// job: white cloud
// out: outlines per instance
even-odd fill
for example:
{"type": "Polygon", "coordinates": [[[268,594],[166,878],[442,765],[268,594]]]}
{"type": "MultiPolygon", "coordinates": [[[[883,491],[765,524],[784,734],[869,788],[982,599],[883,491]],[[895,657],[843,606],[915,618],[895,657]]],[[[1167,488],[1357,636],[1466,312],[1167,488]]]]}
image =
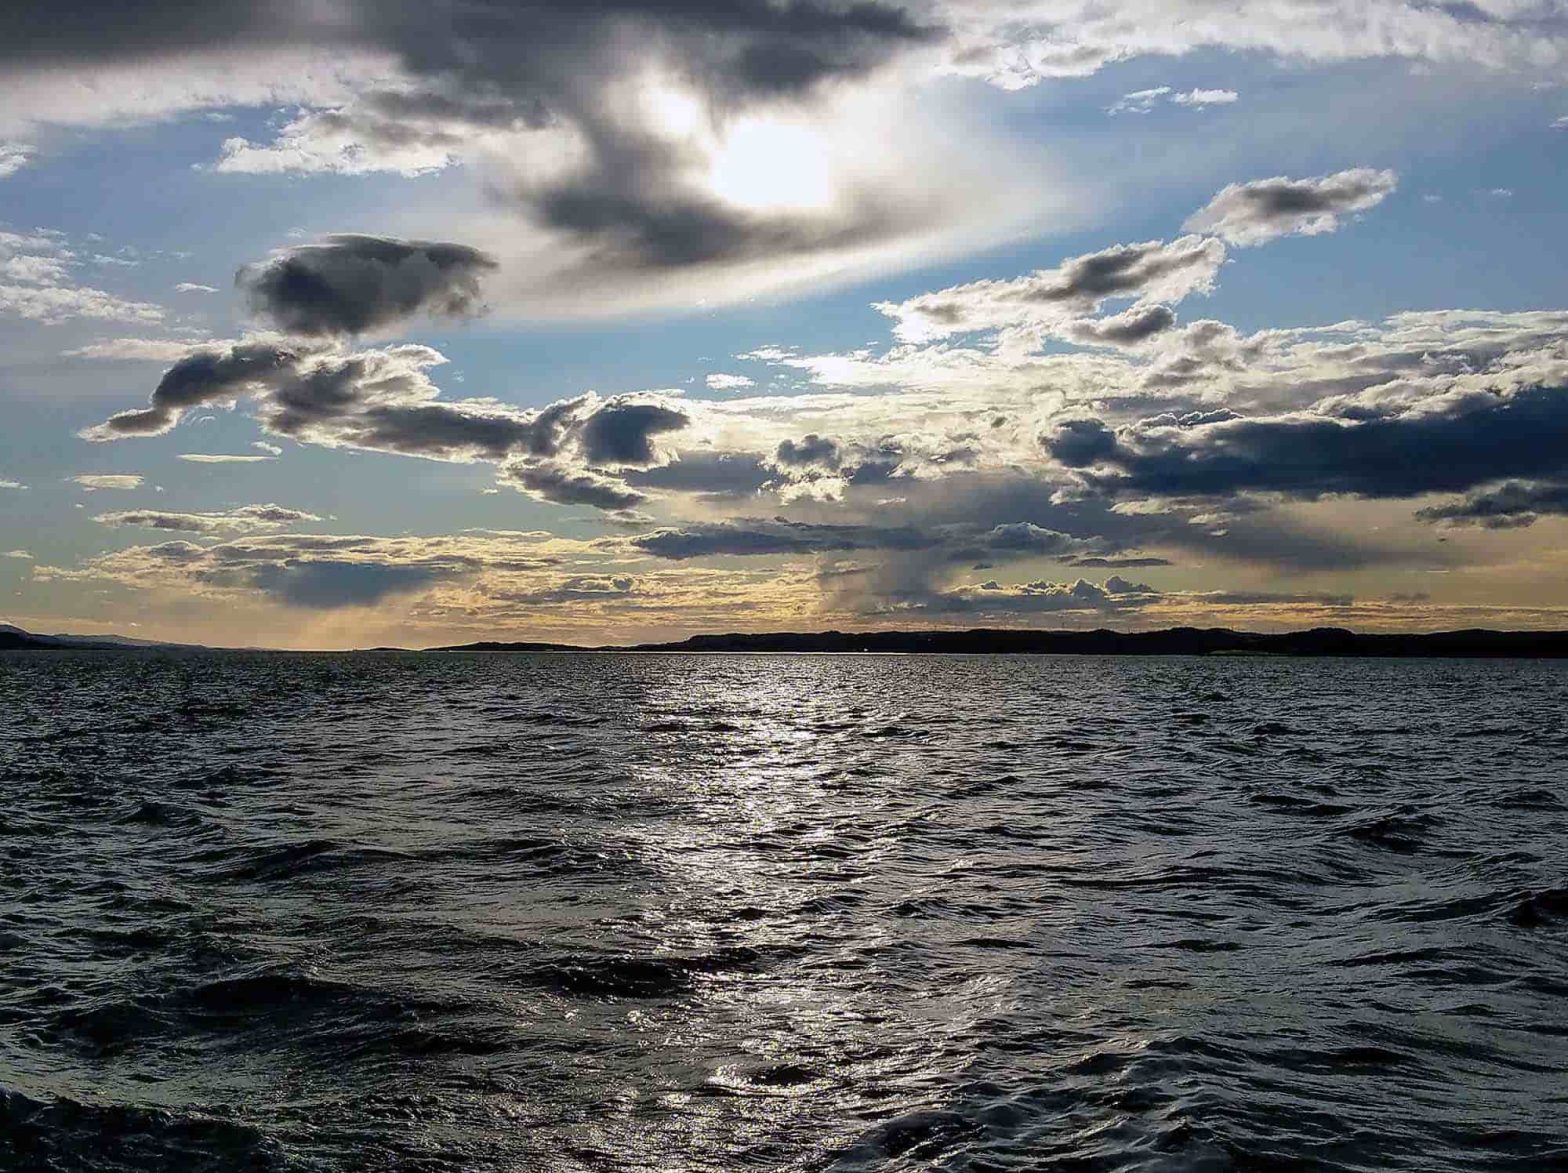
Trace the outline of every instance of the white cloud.
{"type": "Polygon", "coordinates": [[[1530,72],[1560,68],[1568,56],[1568,25],[1557,5],[1511,0],[1452,7],[1397,0],[1271,0],[1265,3],[1236,4],[1210,0],[944,0],[939,8],[958,32],[945,68],[1014,91],[1051,78],[1085,77],[1112,63],[1147,56],[1179,57],[1205,48],[1271,54],[1285,59],[1320,63],[1384,58],[1530,72]]]}
{"type": "Polygon", "coordinates": [[[125,299],[96,288],[75,286],[65,287],[29,287],[0,285],[0,315],[7,315],[51,325],[82,318],[113,321],[156,322],[163,320],[164,312],[160,306],[125,299]]]}
{"type": "Polygon", "coordinates": [[[1131,92],[1124,95],[1116,102],[1107,108],[1107,113],[1114,115],[1127,113],[1144,114],[1151,112],[1155,106],[1171,94],[1171,88],[1167,86],[1131,92]]]}
{"type": "Polygon", "coordinates": [[[8,142],[0,142],[0,179],[6,178],[14,174],[28,164],[32,157],[35,148],[25,144],[8,142]]]}
{"type": "Polygon", "coordinates": [[[1193,235],[1169,242],[1153,241],[1124,245],[1067,259],[1057,267],[1012,280],[975,282],[921,295],[899,303],[881,303],[875,307],[894,320],[897,337],[906,342],[923,342],[963,333],[982,331],[1053,329],[1096,310],[1109,299],[1130,299],[1142,302],[1173,302],[1210,289],[1227,252],[1219,240],[1193,235]]]}
{"type": "Polygon", "coordinates": [[[183,453],[177,455],[177,459],[193,463],[214,464],[239,463],[253,463],[266,462],[275,458],[271,455],[225,454],[183,453]]]}
{"type": "Polygon", "coordinates": [[[174,287],[177,292],[186,293],[219,293],[218,287],[194,282],[179,282],[174,287]]]}
{"type": "Polygon", "coordinates": [[[33,560],[34,556],[28,551],[24,549],[11,549],[13,550],[0,551],[0,558],[5,558],[21,560],[33,560]]]}
{"type": "Polygon", "coordinates": [[[5,479],[0,479],[0,489],[11,490],[25,490],[27,486],[17,481],[5,479]]]}
{"type": "Polygon", "coordinates": [[[143,485],[144,479],[140,474],[78,474],[67,479],[88,491],[107,490],[124,491],[133,490],[143,485]]]}
{"type": "Polygon", "coordinates": [[[730,391],[754,387],[754,379],[741,375],[715,372],[706,376],[705,383],[708,389],[716,391],[730,391]]]}
{"type": "Polygon", "coordinates": [[[1198,88],[1189,91],[1173,94],[1170,100],[1179,105],[1200,108],[1215,105],[1233,104],[1239,100],[1238,92],[1226,89],[1208,89],[1198,88]]]}
{"type": "Polygon", "coordinates": [[[1377,206],[1398,187],[1394,171],[1356,168],[1304,180],[1281,176],[1230,185],[1220,191],[1209,204],[1192,215],[1183,226],[1189,231],[1211,233],[1235,245],[1250,246],[1288,235],[1315,235],[1338,230],[1342,218],[1377,206]]]}
{"type": "Polygon", "coordinates": [[[126,299],[104,290],[72,283],[69,271],[79,260],[56,232],[36,232],[29,235],[0,231],[0,316],[12,316],[49,325],[80,318],[150,322],[162,320],[162,307],[126,299]]]}
{"type": "Polygon", "coordinates": [[[106,526],[150,528],[175,532],[210,534],[269,530],[288,524],[323,520],[316,514],[272,504],[242,506],[221,512],[193,513],[156,510],[117,511],[98,515],[93,519],[106,526]]]}
{"type": "Polygon", "coordinates": [[[63,357],[111,361],[145,361],[172,363],[184,357],[204,343],[171,339],[154,339],[129,337],[101,340],[62,352],[63,357]]]}

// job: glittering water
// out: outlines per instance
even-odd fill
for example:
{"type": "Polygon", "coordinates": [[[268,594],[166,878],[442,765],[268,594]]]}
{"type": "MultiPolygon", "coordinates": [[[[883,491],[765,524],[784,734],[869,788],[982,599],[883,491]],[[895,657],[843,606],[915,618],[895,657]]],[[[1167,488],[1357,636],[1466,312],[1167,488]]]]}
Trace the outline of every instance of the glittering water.
{"type": "Polygon", "coordinates": [[[1568,665],[1528,663],[917,657],[44,654],[0,655],[0,1168],[33,1170],[1546,1169],[1568,1159],[1568,665]]]}

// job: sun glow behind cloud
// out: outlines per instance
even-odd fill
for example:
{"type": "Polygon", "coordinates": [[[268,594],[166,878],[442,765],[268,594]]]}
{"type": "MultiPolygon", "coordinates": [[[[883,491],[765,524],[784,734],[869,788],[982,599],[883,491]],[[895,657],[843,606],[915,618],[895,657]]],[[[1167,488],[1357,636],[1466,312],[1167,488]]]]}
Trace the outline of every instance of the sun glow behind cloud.
{"type": "Polygon", "coordinates": [[[724,200],[743,207],[762,209],[789,208],[826,208],[834,201],[835,191],[827,143],[821,135],[808,125],[765,116],[743,118],[729,129],[707,177],[714,193],[724,200]]]}

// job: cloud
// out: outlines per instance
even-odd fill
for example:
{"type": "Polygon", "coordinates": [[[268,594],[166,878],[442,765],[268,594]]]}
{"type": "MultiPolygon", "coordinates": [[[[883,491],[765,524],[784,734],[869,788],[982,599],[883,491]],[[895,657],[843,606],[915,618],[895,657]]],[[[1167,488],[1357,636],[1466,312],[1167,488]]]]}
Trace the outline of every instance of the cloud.
{"type": "Polygon", "coordinates": [[[1492,529],[1524,528],[1534,524],[1541,515],[1568,515],[1568,483],[1536,483],[1509,481],[1471,494],[1458,502],[1416,510],[1416,515],[1421,520],[1459,526],[1477,526],[1492,529]]]}
{"type": "Polygon", "coordinates": [[[302,562],[263,565],[254,570],[250,584],[256,589],[275,596],[287,605],[304,608],[327,609],[375,605],[390,597],[415,593],[426,589],[447,577],[438,567],[391,565],[321,559],[302,562]]]}
{"type": "Polygon", "coordinates": [[[671,459],[661,439],[691,425],[689,410],[659,395],[579,396],[529,411],[489,400],[443,401],[425,371],[446,361],[438,351],[413,345],[350,352],[336,343],[255,340],[199,349],[171,367],[156,386],[149,407],[120,412],[82,434],[98,442],[168,432],[189,408],[254,399],[262,426],[272,434],[327,447],[346,447],[461,462],[484,461],[506,465],[506,477],[524,490],[549,500],[621,510],[643,499],[621,479],[627,471],[654,467],[671,459]]]}
{"type": "Polygon", "coordinates": [[[1338,230],[1342,217],[1372,208],[1383,201],[1398,185],[1394,171],[1357,168],[1308,179],[1292,179],[1282,176],[1230,185],[1221,190],[1210,203],[1189,218],[1184,226],[1188,231],[1214,234],[1235,245],[1252,246],[1286,235],[1315,235],[1338,230]]]}
{"type": "Polygon", "coordinates": [[[80,262],[76,254],[66,246],[60,234],[39,230],[27,235],[0,230],[0,314],[51,325],[78,319],[114,320],[153,323],[161,321],[165,312],[156,305],[125,299],[104,290],[75,283],[69,273],[80,262]]]}
{"type": "Polygon", "coordinates": [[[97,515],[93,520],[110,527],[141,527],[168,531],[212,534],[270,529],[297,522],[323,520],[317,515],[272,504],[242,506],[219,513],[187,513],[153,510],[116,511],[97,515]]]}
{"type": "Polygon", "coordinates": [[[54,325],[77,319],[87,319],[154,323],[162,320],[164,312],[160,306],[125,299],[100,289],[82,286],[32,286],[0,285],[0,316],[8,315],[48,325],[54,325]]]}
{"type": "Polygon", "coordinates": [[[547,462],[536,464],[518,464],[506,467],[504,476],[526,492],[545,500],[564,505],[585,505],[611,512],[629,509],[645,500],[645,494],[628,488],[622,483],[591,472],[570,470],[547,462]]]}
{"type": "Polygon", "coordinates": [[[1126,93],[1113,104],[1106,108],[1106,112],[1113,115],[1130,113],[1135,114],[1143,114],[1151,112],[1156,104],[1170,96],[1172,92],[1170,87],[1163,86],[1126,93]]]}
{"type": "Polygon", "coordinates": [[[1170,103],[1190,108],[1201,109],[1214,105],[1232,104],[1239,99],[1239,94],[1232,90],[1199,88],[1182,92],[1175,91],[1167,85],[1128,93],[1106,108],[1106,112],[1112,115],[1125,114],[1148,114],[1158,105],[1170,103]]]}
{"type": "Polygon", "coordinates": [[[255,463],[273,460],[273,455],[217,454],[193,453],[180,453],[176,458],[187,462],[207,464],[255,463]]]}
{"type": "Polygon", "coordinates": [[[1010,558],[1057,557],[1084,551],[1088,544],[1065,534],[1028,523],[1014,523],[988,527],[962,524],[923,528],[912,526],[883,526],[795,521],[782,517],[703,523],[655,530],[626,539],[629,547],[656,557],[677,561],[714,556],[746,557],[872,550],[915,552],[937,551],[948,562],[970,562],[989,557],[1010,558]]]}
{"type": "Polygon", "coordinates": [[[386,328],[421,313],[439,317],[466,318],[481,313],[480,281],[498,266],[493,257],[466,245],[339,233],[318,243],[280,251],[267,261],[241,269],[237,281],[253,312],[287,334],[307,336],[351,335],[386,328]]]}
{"type": "Polygon", "coordinates": [[[8,142],[0,142],[0,179],[8,178],[26,166],[32,158],[34,148],[24,144],[8,142]]]}
{"type": "Polygon", "coordinates": [[[204,284],[192,282],[180,282],[175,285],[175,291],[183,293],[205,293],[214,294],[219,292],[218,288],[204,284]]]}
{"type": "Polygon", "coordinates": [[[777,463],[790,468],[813,467],[835,472],[843,465],[844,453],[836,441],[811,433],[797,441],[788,439],[781,441],[776,450],[774,458],[777,463]]]}
{"type": "Polygon", "coordinates": [[[706,376],[705,383],[708,389],[715,391],[725,391],[746,389],[755,386],[754,380],[745,376],[734,374],[716,372],[706,376]]]}
{"type": "MultiPolygon", "coordinates": [[[[203,595],[225,600],[257,595],[293,607],[325,610],[372,605],[393,597],[416,595],[440,584],[471,583],[484,575],[497,575],[509,583],[521,580],[532,582],[561,562],[556,545],[576,546],[539,534],[477,532],[445,536],[387,538],[371,536],[245,533],[246,529],[287,523],[286,514],[312,520],[312,515],[275,506],[253,506],[217,515],[167,515],[168,523],[153,527],[214,535],[226,530],[244,534],[208,546],[181,540],[120,550],[94,558],[80,569],[41,567],[36,570],[43,581],[114,581],[131,588],[203,595]]],[[[151,524],[113,520],[107,524],[151,524]]]]}
{"type": "Polygon", "coordinates": [[[1568,477],[1568,390],[1558,386],[1480,387],[1460,385],[1442,393],[1390,404],[1349,400],[1326,404],[1316,411],[1257,417],[1157,418],[1115,429],[1094,418],[1064,423],[1042,441],[1051,455],[1069,467],[1102,469],[1087,476],[1105,491],[1173,496],[1227,496],[1254,491],[1311,499],[1335,493],[1372,498],[1411,497],[1433,492],[1462,491],[1504,477],[1568,477]]]}
{"type": "Polygon", "coordinates": [[[1221,241],[1201,236],[1186,236],[1171,242],[1153,241],[1115,247],[1065,260],[1058,267],[1008,281],[982,281],[956,286],[895,303],[881,303],[874,307],[895,321],[895,335],[907,342],[924,342],[960,333],[1028,327],[1052,329],[1097,310],[1107,300],[1132,298],[1141,302],[1178,301],[1191,294],[1210,291],[1226,253],[1221,241]]]}
{"type": "Polygon", "coordinates": [[[1134,307],[1119,314],[1095,319],[1083,319],[1069,323],[1062,332],[1069,339],[1082,345],[1135,346],[1172,329],[1176,323],[1176,315],[1170,307],[1157,303],[1134,307]]]}
{"type": "Polygon", "coordinates": [[[0,489],[7,490],[25,490],[27,486],[19,482],[12,480],[0,478],[0,489]]]}
{"type": "Polygon", "coordinates": [[[1215,105],[1233,104],[1239,100],[1239,94],[1233,90],[1214,88],[1209,89],[1197,88],[1192,90],[1173,94],[1170,99],[1175,104],[1201,109],[1215,105]]]}
{"type": "Polygon", "coordinates": [[[145,480],[140,474],[78,474],[67,479],[88,491],[105,490],[131,490],[141,487],[145,480]]]}
{"type": "Polygon", "coordinates": [[[1208,49],[1270,54],[1290,61],[1322,63],[1372,59],[1388,59],[1533,72],[1568,59],[1568,20],[1549,6],[1531,3],[1489,3],[1460,6],[1421,5],[1402,0],[1337,0],[1327,5],[1308,0],[1278,0],[1269,4],[1219,5],[1200,0],[949,0],[940,7],[954,32],[946,68],[954,72],[982,78],[1003,89],[1018,90],[1052,78],[1086,77],[1113,63],[1149,56],[1177,57],[1208,49]]]}
{"type": "Polygon", "coordinates": [[[112,361],[151,361],[170,363],[178,361],[203,344],[174,339],[155,339],[130,337],[101,340],[62,352],[62,357],[112,361]]]}
{"type": "Polygon", "coordinates": [[[251,446],[257,449],[271,457],[277,457],[282,455],[283,450],[280,446],[263,441],[253,441],[251,446]]]}
{"type": "Polygon", "coordinates": [[[18,560],[32,561],[35,557],[29,551],[22,549],[11,549],[13,550],[0,551],[0,558],[6,558],[18,560]]]}

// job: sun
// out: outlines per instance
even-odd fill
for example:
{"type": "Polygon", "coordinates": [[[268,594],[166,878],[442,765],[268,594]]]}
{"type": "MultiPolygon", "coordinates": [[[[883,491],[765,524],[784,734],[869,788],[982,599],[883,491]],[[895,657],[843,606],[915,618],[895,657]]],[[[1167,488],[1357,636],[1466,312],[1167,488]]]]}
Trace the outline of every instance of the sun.
{"type": "Polygon", "coordinates": [[[765,116],[741,117],[729,127],[714,156],[707,180],[713,193],[732,204],[755,209],[822,208],[833,202],[833,186],[827,145],[822,136],[806,125],[765,116]]]}

